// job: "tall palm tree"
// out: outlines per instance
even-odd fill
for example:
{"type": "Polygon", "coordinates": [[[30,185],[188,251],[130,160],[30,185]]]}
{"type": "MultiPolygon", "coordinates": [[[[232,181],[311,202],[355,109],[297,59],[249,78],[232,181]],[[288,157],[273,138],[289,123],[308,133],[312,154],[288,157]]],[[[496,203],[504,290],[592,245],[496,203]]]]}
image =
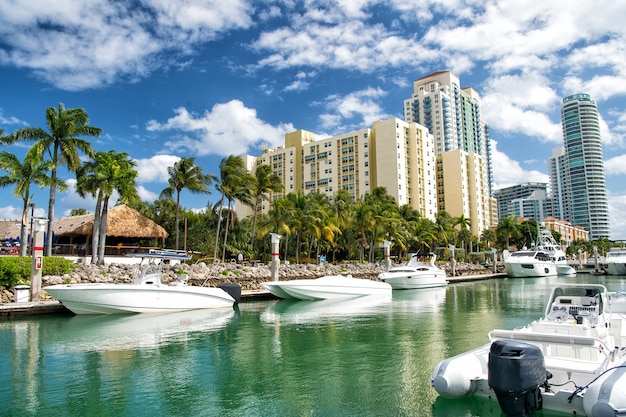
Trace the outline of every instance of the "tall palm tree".
{"type": "Polygon", "coordinates": [[[282,191],[283,187],[282,180],[272,172],[271,166],[267,165],[261,165],[256,169],[253,182],[251,193],[254,198],[252,235],[251,240],[251,245],[254,244],[255,235],[258,211],[262,200],[265,200],[271,203],[272,199],[270,193],[282,191]]]}
{"type": "MultiPolygon", "coordinates": [[[[224,202],[228,196],[232,196],[237,189],[241,188],[240,185],[246,182],[245,178],[250,176],[246,170],[243,158],[233,155],[224,158],[220,161],[219,168],[220,175],[216,189],[222,193],[219,201],[217,210],[218,218],[217,228],[215,236],[214,252],[213,257],[216,261],[217,255],[221,225],[223,218],[223,210],[224,202]]],[[[230,201],[229,208],[230,210],[230,201]]]]}
{"type": "MultiPolygon", "coordinates": [[[[20,231],[20,256],[26,256],[27,246],[27,227],[28,209],[32,196],[30,192],[30,186],[34,183],[42,187],[48,186],[50,179],[47,174],[51,167],[50,161],[43,161],[40,147],[32,147],[26,155],[22,163],[15,155],[5,151],[0,152],[0,170],[8,171],[8,175],[0,176],[0,187],[11,185],[15,185],[14,192],[14,196],[21,199],[23,203],[22,217],[20,231]]],[[[58,181],[57,186],[60,190],[65,190],[66,186],[62,181],[58,181]]]]}
{"type": "Polygon", "coordinates": [[[290,218],[289,209],[289,201],[285,198],[278,198],[273,203],[266,216],[263,216],[260,223],[261,225],[259,237],[264,237],[270,233],[276,233],[285,237],[284,241],[285,249],[284,251],[285,261],[287,258],[288,240],[291,230],[288,224],[288,219],[290,218]]]}
{"type": "Polygon", "coordinates": [[[183,189],[187,189],[193,193],[210,193],[210,186],[215,178],[213,174],[204,174],[201,167],[195,166],[195,158],[182,158],[167,169],[170,177],[168,181],[169,186],[161,191],[160,198],[172,199],[175,191],[176,195],[175,236],[176,234],[175,249],[179,249],[179,235],[180,195],[183,189]]]}
{"type": "Polygon", "coordinates": [[[118,202],[133,203],[139,199],[135,186],[135,180],[137,176],[136,164],[126,152],[118,153],[112,150],[108,152],[97,152],[93,160],[86,163],[79,169],[77,179],[77,192],[83,197],[88,193],[96,197],[96,206],[94,214],[94,223],[92,231],[92,263],[100,265],[104,263],[104,259],[106,240],[106,227],[109,201],[115,190],[119,195],[118,202]]]}
{"type": "Polygon", "coordinates": [[[50,107],[46,110],[46,121],[48,130],[30,127],[17,130],[2,140],[6,143],[35,140],[34,145],[48,152],[51,161],[50,170],[50,192],[48,214],[47,235],[45,244],[47,257],[52,254],[52,232],[56,194],[58,185],[57,176],[58,165],[65,165],[70,172],[76,172],[80,166],[79,151],[93,159],[94,151],[89,141],[79,137],[82,136],[98,137],[102,129],[87,125],[89,121],[88,115],[83,108],[66,109],[63,104],[59,103],[58,108],[50,107]]]}

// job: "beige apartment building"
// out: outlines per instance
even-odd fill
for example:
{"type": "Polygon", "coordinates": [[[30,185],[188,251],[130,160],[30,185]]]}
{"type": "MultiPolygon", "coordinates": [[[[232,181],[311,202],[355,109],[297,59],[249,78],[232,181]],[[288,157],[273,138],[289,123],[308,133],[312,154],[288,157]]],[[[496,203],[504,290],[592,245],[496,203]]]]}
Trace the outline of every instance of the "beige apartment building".
{"type": "MultiPolygon", "coordinates": [[[[434,220],[437,212],[436,187],[436,164],[433,146],[433,138],[423,126],[394,118],[375,122],[371,128],[363,129],[332,137],[316,139],[314,133],[302,130],[285,134],[285,146],[272,149],[265,149],[259,157],[245,157],[247,167],[252,172],[260,165],[271,165],[274,173],[283,181],[284,191],[272,197],[279,198],[290,192],[321,193],[331,197],[339,190],[347,190],[355,200],[369,194],[375,187],[385,187],[389,195],[393,196],[399,205],[409,204],[423,216],[434,220]]],[[[237,204],[237,215],[243,217],[252,213],[250,208],[237,204]]],[[[270,206],[265,203],[259,210],[266,213],[270,206]]]]}

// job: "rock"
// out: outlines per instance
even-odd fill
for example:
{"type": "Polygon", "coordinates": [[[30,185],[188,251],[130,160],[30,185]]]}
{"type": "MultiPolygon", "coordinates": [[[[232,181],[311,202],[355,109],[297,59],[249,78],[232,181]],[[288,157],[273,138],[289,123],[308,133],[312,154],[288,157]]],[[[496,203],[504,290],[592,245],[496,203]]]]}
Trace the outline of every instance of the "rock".
{"type": "MultiPolygon", "coordinates": [[[[175,265],[163,265],[163,282],[167,284],[178,279],[178,271],[182,270],[189,275],[189,285],[217,286],[221,282],[233,282],[239,284],[243,290],[251,290],[262,289],[261,283],[271,280],[271,270],[269,265],[245,266],[235,263],[227,263],[211,265],[201,263],[192,265],[181,264],[175,265]]],[[[327,275],[350,275],[354,277],[374,279],[386,269],[380,264],[359,263],[355,262],[336,264],[299,264],[281,265],[278,271],[279,279],[283,280],[307,278],[312,279],[327,275]]],[[[42,287],[58,284],[69,283],[131,283],[137,269],[137,265],[115,264],[100,266],[86,264],[78,264],[76,268],[69,274],[61,276],[43,276],[42,281],[42,287]]],[[[456,276],[489,274],[493,272],[493,268],[469,263],[457,263],[455,268],[456,276]]],[[[0,288],[0,302],[4,303],[13,302],[13,288],[0,288]]],[[[450,264],[439,265],[450,276],[450,264]]],[[[497,272],[504,272],[503,266],[499,263],[497,272]]]]}

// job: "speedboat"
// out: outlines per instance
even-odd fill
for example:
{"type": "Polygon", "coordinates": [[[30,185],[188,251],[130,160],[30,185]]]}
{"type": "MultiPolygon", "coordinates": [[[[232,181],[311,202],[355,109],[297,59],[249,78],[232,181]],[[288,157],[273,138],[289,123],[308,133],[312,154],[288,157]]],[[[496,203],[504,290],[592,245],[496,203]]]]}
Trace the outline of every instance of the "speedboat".
{"type": "Polygon", "coordinates": [[[444,360],[434,367],[431,377],[431,384],[442,397],[455,398],[473,395],[497,399],[502,411],[509,416],[527,415],[534,410],[544,409],[577,415],[598,417],[622,415],[626,413],[626,294],[607,291],[605,286],[597,284],[561,284],[552,289],[543,317],[526,326],[512,330],[493,329],[488,333],[489,344],[444,360]]]}
{"type": "Polygon", "coordinates": [[[262,283],[262,286],[275,296],[282,298],[290,298],[302,300],[312,300],[335,299],[359,297],[369,295],[378,295],[391,294],[392,287],[387,283],[341,275],[330,275],[315,279],[303,279],[284,281],[277,281],[262,283]]]}
{"type": "Polygon", "coordinates": [[[550,230],[544,223],[538,223],[538,234],[536,244],[536,249],[545,251],[549,254],[556,266],[558,275],[564,275],[569,276],[576,275],[576,271],[567,261],[566,255],[559,244],[557,243],[550,230]]]}
{"type": "Polygon", "coordinates": [[[503,253],[505,271],[509,277],[515,278],[557,276],[557,267],[548,252],[540,250],[522,250],[509,253],[506,249],[503,253]]]}
{"type": "Polygon", "coordinates": [[[97,283],[75,284],[62,284],[49,286],[42,288],[67,308],[76,314],[111,314],[134,313],[156,313],[226,307],[231,307],[240,300],[241,288],[236,284],[224,283],[217,287],[190,286],[185,279],[175,281],[166,286],[161,280],[162,266],[165,262],[182,261],[191,259],[186,255],[163,251],[156,252],[131,254],[127,256],[141,257],[138,272],[132,283],[124,284],[97,283]]]}
{"type": "Polygon", "coordinates": [[[378,279],[391,285],[394,290],[401,289],[415,289],[447,286],[446,272],[435,265],[436,255],[432,253],[427,255],[421,255],[414,252],[408,262],[395,267],[392,267],[386,272],[379,274],[378,279]]]}
{"type": "Polygon", "coordinates": [[[626,248],[611,248],[609,252],[607,253],[603,264],[607,274],[612,275],[626,275],[626,248]]]}

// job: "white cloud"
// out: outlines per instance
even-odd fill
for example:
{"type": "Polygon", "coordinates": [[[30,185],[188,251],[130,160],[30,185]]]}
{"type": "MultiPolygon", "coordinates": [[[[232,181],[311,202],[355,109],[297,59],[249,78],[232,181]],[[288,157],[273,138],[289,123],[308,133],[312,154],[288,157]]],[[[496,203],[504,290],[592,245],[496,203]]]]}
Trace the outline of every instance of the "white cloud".
{"type": "Polygon", "coordinates": [[[615,195],[610,193],[608,198],[609,208],[609,215],[611,227],[611,239],[615,240],[620,239],[626,239],[626,216],[623,215],[626,209],[626,195],[615,195]]]}
{"type": "Polygon", "coordinates": [[[527,182],[536,182],[549,183],[549,176],[541,172],[534,170],[526,170],[520,165],[518,161],[512,159],[507,155],[497,149],[497,141],[492,141],[492,162],[494,177],[494,189],[499,189],[527,182]]]}
{"type": "Polygon", "coordinates": [[[257,147],[266,142],[271,148],[283,144],[284,134],[296,130],[291,124],[281,124],[274,126],[267,123],[258,118],[256,110],[246,107],[240,100],[233,100],[229,102],[217,104],[210,110],[201,115],[192,114],[185,108],[181,107],[174,110],[176,115],[163,123],[152,120],[148,122],[147,129],[151,131],[167,131],[171,130],[183,132],[185,135],[176,140],[169,141],[165,144],[169,149],[182,150],[189,150],[200,156],[212,154],[227,156],[232,154],[241,155],[246,153],[253,147],[257,147]]]}
{"type": "Polygon", "coordinates": [[[150,158],[138,159],[133,160],[137,163],[136,169],[138,173],[137,180],[137,184],[154,182],[163,183],[167,183],[169,176],[167,171],[168,167],[172,166],[181,159],[179,156],[160,154],[150,158]]]}
{"type": "Polygon", "coordinates": [[[325,103],[326,113],[320,115],[321,124],[323,128],[337,130],[342,129],[346,130],[359,129],[370,126],[374,121],[386,119],[392,117],[384,111],[380,105],[380,98],[385,96],[388,93],[378,88],[366,88],[368,89],[353,92],[344,96],[335,95],[327,97],[325,103]]]}
{"type": "Polygon", "coordinates": [[[562,136],[560,124],[553,123],[545,113],[519,107],[509,101],[507,96],[499,94],[492,94],[485,97],[482,102],[483,116],[489,122],[490,126],[501,131],[527,136],[536,137],[545,142],[558,143],[562,143],[562,136]]]}
{"type": "Polygon", "coordinates": [[[626,174],[626,154],[622,154],[609,159],[605,160],[604,164],[606,175],[619,175],[626,174]]]}
{"type": "Polygon", "coordinates": [[[0,219],[11,220],[17,220],[21,219],[22,215],[22,209],[14,206],[8,205],[10,206],[0,207],[0,219]]]}
{"type": "MultiPolygon", "coordinates": [[[[192,54],[194,43],[215,38],[216,34],[233,29],[249,27],[252,23],[250,16],[252,10],[245,0],[234,0],[224,3],[189,0],[174,3],[162,0],[142,1],[142,8],[129,6],[130,3],[95,0],[74,3],[66,1],[55,2],[54,7],[43,7],[27,0],[0,2],[0,39],[5,46],[0,52],[0,63],[29,69],[40,78],[59,88],[72,91],[112,84],[121,80],[131,81],[147,76],[156,68],[169,65],[160,61],[159,55],[171,50],[192,54]]],[[[172,53],[166,61],[171,63],[172,53]]]]}
{"type": "Polygon", "coordinates": [[[149,190],[143,186],[137,186],[136,190],[141,200],[149,203],[153,202],[159,198],[159,194],[156,193],[149,190]]]}

